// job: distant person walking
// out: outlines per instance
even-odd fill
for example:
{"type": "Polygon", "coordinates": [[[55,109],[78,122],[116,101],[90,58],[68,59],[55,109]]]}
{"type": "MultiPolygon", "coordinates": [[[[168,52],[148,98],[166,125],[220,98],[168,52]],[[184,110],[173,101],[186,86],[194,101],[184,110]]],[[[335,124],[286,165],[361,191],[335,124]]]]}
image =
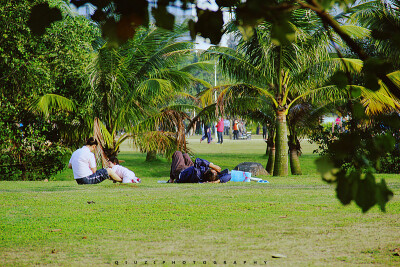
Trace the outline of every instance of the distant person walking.
{"type": "Polygon", "coordinates": [[[224,125],[224,121],[221,117],[216,126],[217,130],[217,131],[218,142],[216,143],[222,144],[223,142],[223,137],[224,125]]]}
{"type": "Polygon", "coordinates": [[[207,143],[210,144],[212,140],[211,133],[211,129],[209,123],[204,123],[204,134],[200,139],[200,143],[205,139],[207,138],[207,143]]]}

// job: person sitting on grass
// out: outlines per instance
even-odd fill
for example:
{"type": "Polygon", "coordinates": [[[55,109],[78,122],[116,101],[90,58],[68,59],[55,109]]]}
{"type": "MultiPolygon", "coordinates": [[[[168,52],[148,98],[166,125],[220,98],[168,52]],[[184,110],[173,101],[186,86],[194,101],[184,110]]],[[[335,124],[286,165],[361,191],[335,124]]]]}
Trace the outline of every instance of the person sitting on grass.
{"type": "Polygon", "coordinates": [[[221,172],[221,167],[218,166],[204,159],[196,158],[195,162],[192,161],[187,153],[182,153],[181,151],[177,151],[173,153],[172,159],[169,183],[203,183],[207,182],[212,183],[224,183],[230,181],[230,175],[227,168],[221,172]]]}
{"type": "Polygon", "coordinates": [[[114,157],[110,157],[109,160],[109,166],[116,174],[122,178],[122,183],[141,183],[141,179],[137,178],[134,172],[123,166],[119,165],[119,161],[118,158],[114,157]]]}
{"type": "Polygon", "coordinates": [[[95,150],[98,143],[93,137],[89,137],[84,146],[73,153],[69,162],[68,167],[73,170],[74,178],[78,184],[96,184],[101,182],[107,179],[111,179],[117,182],[122,182],[122,179],[110,168],[104,168],[96,171],[97,167],[95,157],[93,153],[95,150]]]}

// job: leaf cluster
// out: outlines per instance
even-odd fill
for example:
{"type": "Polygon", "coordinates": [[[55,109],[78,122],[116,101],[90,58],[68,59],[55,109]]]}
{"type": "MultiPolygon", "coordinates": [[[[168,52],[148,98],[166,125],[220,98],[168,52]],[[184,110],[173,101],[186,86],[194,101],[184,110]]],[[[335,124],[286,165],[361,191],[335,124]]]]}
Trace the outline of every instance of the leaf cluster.
{"type": "Polygon", "coordinates": [[[381,210],[385,212],[385,205],[394,194],[387,187],[383,178],[378,184],[375,180],[374,174],[381,169],[381,160],[387,157],[393,150],[395,146],[396,140],[393,133],[397,131],[400,121],[398,115],[392,115],[390,116],[382,116],[375,118],[375,122],[365,126],[364,128],[359,128],[341,133],[335,137],[327,131],[320,133],[325,136],[313,137],[323,146],[323,155],[316,162],[318,171],[321,173],[323,180],[336,184],[336,190],[338,199],[345,205],[354,200],[364,213],[376,204],[378,204],[381,210]]]}

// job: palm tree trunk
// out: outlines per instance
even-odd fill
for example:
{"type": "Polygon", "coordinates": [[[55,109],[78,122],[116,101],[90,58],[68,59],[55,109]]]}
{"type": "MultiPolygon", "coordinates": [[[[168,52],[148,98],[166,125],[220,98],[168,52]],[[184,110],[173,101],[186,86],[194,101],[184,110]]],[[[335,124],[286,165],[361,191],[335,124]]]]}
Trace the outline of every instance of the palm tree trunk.
{"type": "Polygon", "coordinates": [[[300,163],[298,150],[295,148],[291,148],[290,151],[289,155],[290,159],[290,163],[291,171],[292,175],[302,175],[302,172],[300,163]]]}
{"type": "Polygon", "coordinates": [[[287,127],[285,110],[278,110],[276,118],[276,134],[275,145],[276,149],[275,154],[275,161],[273,173],[273,176],[288,176],[288,146],[287,127]]]}
{"type": "Polygon", "coordinates": [[[289,158],[291,171],[292,175],[301,175],[302,173],[299,157],[300,154],[301,156],[301,147],[299,139],[297,137],[295,126],[290,124],[290,120],[289,122],[289,126],[288,126],[290,134],[288,138],[289,139],[288,143],[289,149],[289,158]]]}
{"type": "Polygon", "coordinates": [[[156,151],[148,151],[146,156],[146,160],[147,162],[156,160],[157,159],[157,155],[156,151]]]}
{"type": "Polygon", "coordinates": [[[275,160],[275,146],[273,143],[273,145],[269,147],[269,152],[268,161],[266,166],[266,170],[269,174],[273,173],[275,160]]]}

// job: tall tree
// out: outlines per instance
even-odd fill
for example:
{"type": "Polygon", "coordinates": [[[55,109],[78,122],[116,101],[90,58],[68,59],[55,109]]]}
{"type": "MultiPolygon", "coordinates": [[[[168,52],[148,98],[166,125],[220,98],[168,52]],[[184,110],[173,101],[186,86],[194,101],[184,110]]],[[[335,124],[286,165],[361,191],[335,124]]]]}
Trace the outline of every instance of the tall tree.
{"type": "MultiPolygon", "coordinates": [[[[76,16],[71,12],[65,2],[56,0],[43,3],[43,1],[25,1],[3,1],[0,5],[0,26],[2,34],[0,38],[0,107],[1,127],[3,131],[1,138],[2,163],[8,168],[11,179],[21,174],[22,179],[38,179],[33,175],[44,172],[38,167],[42,164],[46,174],[51,174],[63,167],[63,156],[66,152],[62,136],[58,127],[63,123],[71,125],[68,115],[57,113],[45,119],[32,110],[32,103],[45,94],[55,94],[68,95],[73,90],[81,90],[84,86],[84,79],[81,74],[89,61],[87,55],[92,48],[91,43],[98,32],[89,21],[82,17],[76,16]],[[56,6],[63,11],[59,13],[61,20],[52,24],[41,37],[36,37],[28,26],[30,10],[37,3],[44,5],[56,6]],[[49,160],[46,156],[52,156],[54,160],[49,160]]],[[[66,105],[60,105],[72,109],[72,104],[59,97],[56,102],[66,105]]]]}
{"type": "MultiPolygon", "coordinates": [[[[161,128],[166,127],[166,123],[157,123],[151,127],[145,121],[154,116],[159,116],[163,114],[168,117],[172,114],[164,111],[167,106],[173,104],[172,100],[178,92],[184,94],[183,90],[195,83],[201,83],[209,87],[209,84],[192,76],[189,72],[196,69],[207,69],[209,64],[200,62],[192,64],[187,64],[185,58],[193,52],[193,43],[185,41],[179,41],[187,32],[185,27],[176,26],[174,31],[168,31],[156,28],[143,28],[137,31],[134,38],[118,48],[110,48],[104,45],[100,49],[88,69],[92,91],[87,103],[92,105],[93,117],[98,119],[97,125],[101,126],[101,140],[107,152],[108,156],[118,152],[119,141],[115,139],[118,130],[125,129],[129,134],[122,137],[146,138],[147,134],[143,133],[143,127],[135,127],[140,124],[149,126],[148,131],[157,131],[157,127],[161,128]],[[141,134],[136,133],[140,129],[142,130],[141,134]]],[[[145,146],[145,142],[135,141],[136,144],[140,144],[142,151],[152,152],[151,146],[145,146]]],[[[174,126],[180,129],[180,123],[174,126]]],[[[153,134],[153,138],[160,135],[153,134]]],[[[172,140],[168,138],[163,140],[172,140]]]]}
{"type": "Polygon", "coordinates": [[[292,14],[292,26],[295,38],[295,42],[278,43],[272,38],[273,30],[268,22],[257,28],[255,35],[249,40],[242,39],[236,50],[225,48],[212,48],[206,52],[206,55],[217,59],[221,70],[239,84],[227,86],[222,90],[219,98],[222,102],[233,101],[242,96],[261,96],[266,99],[265,105],[269,105],[275,110],[275,161],[273,171],[274,176],[286,176],[288,172],[288,143],[287,116],[289,108],[295,103],[304,92],[309,93],[313,88],[311,83],[307,82],[307,75],[327,77],[325,73],[318,71],[306,74],[302,71],[316,62],[326,60],[330,57],[327,48],[326,38],[324,43],[315,25],[320,26],[315,18],[307,16],[305,12],[297,11],[292,14]]]}

